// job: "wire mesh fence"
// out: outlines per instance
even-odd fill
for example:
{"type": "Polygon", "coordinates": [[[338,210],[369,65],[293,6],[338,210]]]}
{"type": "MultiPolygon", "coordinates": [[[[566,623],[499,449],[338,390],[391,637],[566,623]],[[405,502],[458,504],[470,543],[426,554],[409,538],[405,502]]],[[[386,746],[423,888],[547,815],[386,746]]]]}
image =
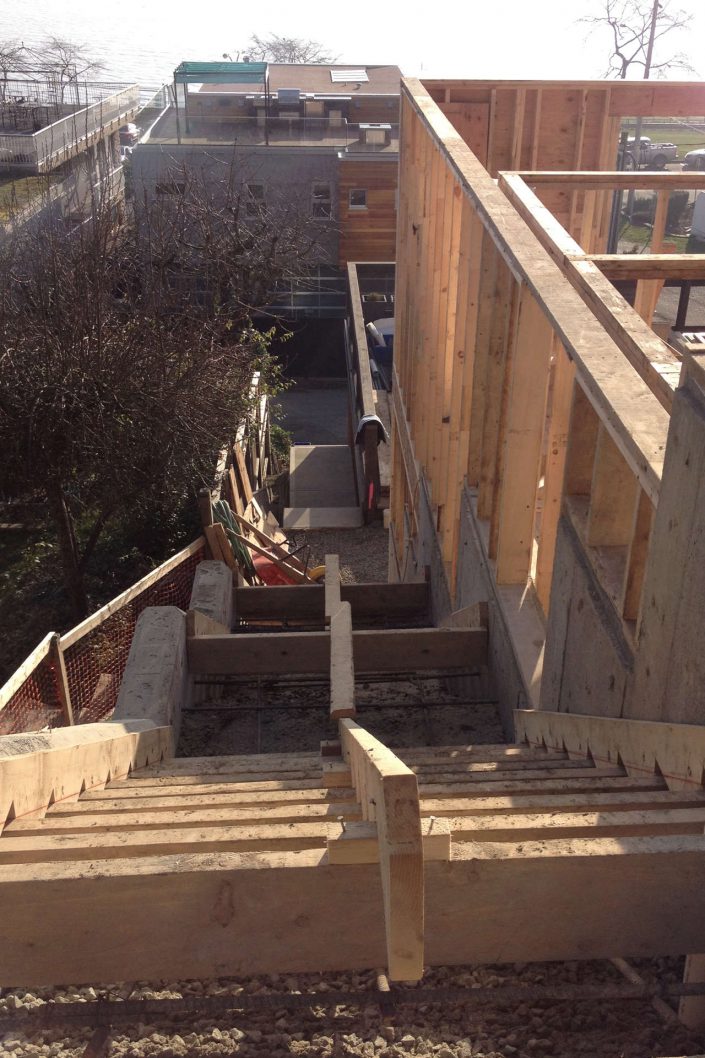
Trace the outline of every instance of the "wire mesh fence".
{"type": "MultiPolygon", "coordinates": [[[[113,712],[137,621],[143,610],[150,606],[176,606],[184,610],[188,608],[196,567],[206,557],[205,542],[200,540],[164,564],[162,576],[150,574],[71,632],[59,640],[66,672],[66,684],[76,724],[107,720],[113,712]]],[[[52,649],[52,636],[47,636],[3,689],[7,692],[4,707],[0,697],[0,734],[11,734],[64,725],[68,721],[62,706],[59,681],[61,677],[57,655],[52,649]]]]}

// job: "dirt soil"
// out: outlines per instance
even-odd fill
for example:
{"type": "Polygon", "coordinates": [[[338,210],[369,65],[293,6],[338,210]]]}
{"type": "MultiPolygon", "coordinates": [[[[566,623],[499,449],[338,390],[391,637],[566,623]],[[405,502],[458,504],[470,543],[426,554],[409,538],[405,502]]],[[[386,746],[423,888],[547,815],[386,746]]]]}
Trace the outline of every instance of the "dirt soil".
{"type": "MultiPolygon", "coordinates": [[[[0,1036],[0,1055],[43,1058],[296,1058],[531,1058],[661,1058],[703,1054],[705,1041],[676,1022],[665,1023],[648,1001],[548,1002],[458,1004],[454,1002],[398,1006],[393,1013],[382,1013],[376,1001],[376,972],[359,973],[282,975],[175,982],[135,982],[104,987],[14,988],[0,994],[0,1018],[15,1018],[15,1027],[0,1036]],[[116,1026],[102,1052],[89,1050],[92,1028],[24,1030],[30,1011],[47,1003],[94,1002],[100,997],[118,1000],[325,991],[369,992],[369,1000],[354,1006],[286,1008],[199,1018],[193,1014],[116,1026]]],[[[290,685],[261,680],[259,685],[230,687],[184,716],[179,755],[310,750],[333,733],[324,708],[328,687],[309,683],[290,685]]],[[[366,727],[393,746],[504,741],[488,674],[480,671],[454,690],[438,679],[369,682],[359,686],[360,709],[366,727]],[[380,701],[396,703],[394,709],[374,710],[380,701]]],[[[609,961],[491,966],[434,967],[426,972],[420,987],[452,988],[621,983],[624,979],[609,961]]],[[[316,562],[327,553],[340,553],[343,580],[386,580],[386,531],[375,530],[309,533],[316,562]]],[[[635,966],[646,979],[675,982],[682,980],[682,960],[673,959],[640,960],[635,966]]]]}

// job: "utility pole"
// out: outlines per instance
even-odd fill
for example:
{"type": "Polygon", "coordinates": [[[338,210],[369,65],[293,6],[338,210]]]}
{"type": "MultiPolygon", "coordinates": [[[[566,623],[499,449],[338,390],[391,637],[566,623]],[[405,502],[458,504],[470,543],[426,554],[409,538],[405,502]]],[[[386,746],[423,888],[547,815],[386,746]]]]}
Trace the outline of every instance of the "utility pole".
{"type": "MultiPolygon", "coordinates": [[[[645,57],[643,79],[649,79],[653,52],[660,0],[654,0],[651,17],[651,21],[645,57]]],[[[636,170],[640,171],[641,145],[642,116],[638,114],[635,126],[634,141],[634,150],[636,170]]],[[[635,198],[635,190],[630,190],[628,194],[627,211],[630,221],[633,214],[635,198]]]]}

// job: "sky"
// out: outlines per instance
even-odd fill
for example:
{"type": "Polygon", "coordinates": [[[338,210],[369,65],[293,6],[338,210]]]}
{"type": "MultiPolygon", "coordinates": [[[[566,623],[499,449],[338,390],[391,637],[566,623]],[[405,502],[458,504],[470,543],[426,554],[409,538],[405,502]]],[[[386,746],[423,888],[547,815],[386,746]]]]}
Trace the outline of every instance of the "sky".
{"type": "MultiPolygon", "coordinates": [[[[287,0],[270,0],[265,4],[236,0],[122,0],[112,4],[102,0],[0,0],[0,40],[19,39],[34,44],[50,33],[85,44],[103,59],[109,79],[138,81],[144,85],[156,85],[168,79],[171,70],[182,59],[213,60],[245,48],[252,32],[264,36],[270,33],[318,40],[347,64],[396,63],[406,75],[449,78],[586,79],[604,76],[609,43],[607,33],[588,35],[586,26],[577,23],[580,16],[601,11],[604,0],[467,0],[463,4],[446,0],[410,0],[404,4],[385,0],[356,0],[355,4],[313,0],[297,4],[287,0]]],[[[671,73],[671,79],[705,77],[705,4],[700,0],[675,0],[675,4],[695,14],[691,28],[665,39],[664,48],[686,51],[698,69],[696,74],[671,73]]]]}

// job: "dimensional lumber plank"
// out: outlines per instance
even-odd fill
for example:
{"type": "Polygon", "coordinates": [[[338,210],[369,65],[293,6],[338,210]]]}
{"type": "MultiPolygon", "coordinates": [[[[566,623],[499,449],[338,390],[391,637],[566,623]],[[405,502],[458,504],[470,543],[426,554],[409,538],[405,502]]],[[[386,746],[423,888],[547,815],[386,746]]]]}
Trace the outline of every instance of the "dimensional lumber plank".
{"type": "Polygon", "coordinates": [[[325,849],[328,838],[339,835],[341,824],[335,820],[319,821],[312,822],[244,824],[236,826],[184,827],[177,828],[122,830],[93,833],[36,833],[28,836],[9,833],[0,837],[0,866],[15,863],[43,863],[61,860],[84,861],[185,853],[279,851],[292,851],[309,848],[325,849]]]}
{"type": "MultiPolygon", "coordinates": [[[[239,617],[246,620],[285,618],[291,620],[324,620],[324,590],[321,584],[235,588],[235,608],[239,617]]],[[[362,584],[341,584],[341,601],[351,603],[353,622],[372,617],[407,618],[424,613],[428,607],[428,586],[426,582],[402,583],[373,582],[362,584]]]]}
{"type": "Polygon", "coordinates": [[[261,779],[257,778],[248,782],[224,781],[219,777],[205,778],[200,782],[191,781],[187,777],[180,783],[165,783],[155,779],[144,786],[136,780],[122,785],[115,783],[107,785],[105,789],[86,790],[82,796],[84,800],[95,800],[121,798],[128,799],[142,797],[146,795],[173,796],[222,793],[235,795],[240,794],[247,794],[257,799],[257,794],[262,792],[315,790],[321,786],[320,778],[261,779]]]}
{"type": "Polygon", "coordinates": [[[187,774],[195,774],[242,771],[248,772],[280,770],[299,770],[304,767],[315,768],[319,762],[319,754],[315,752],[299,752],[295,753],[269,753],[203,756],[173,757],[167,764],[145,767],[134,773],[134,777],[142,777],[161,774],[177,775],[182,773],[187,774]]]}
{"type": "Polygon", "coordinates": [[[671,790],[702,788],[705,771],[705,727],[699,725],[675,724],[629,719],[620,719],[542,711],[515,710],[517,737],[533,744],[542,744],[552,748],[561,748],[580,758],[593,760],[597,763],[619,761],[630,776],[661,776],[671,790]]]}
{"type": "Polygon", "coordinates": [[[571,410],[573,399],[575,368],[561,344],[554,341],[553,385],[551,415],[548,430],[544,491],[535,579],[536,592],[544,613],[548,615],[557,536],[557,531],[564,489],[564,481],[571,410]]]}
{"type": "Polygon", "coordinates": [[[582,792],[613,791],[658,791],[666,789],[665,782],[655,777],[615,776],[611,770],[604,778],[596,768],[589,776],[572,774],[564,778],[531,778],[494,780],[474,779],[459,781],[455,778],[445,781],[421,781],[419,785],[420,797],[431,799],[440,799],[448,797],[485,797],[508,796],[521,797],[541,793],[569,794],[582,792]]]}
{"type": "Polygon", "coordinates": [[[258,770],[254,772],[240,771],[233,771],[229,773],[201,774],[181,774],[177,775],[159,774],[143,778],[139,776],[131,777],[129,785],[133,789],[161,788],[170,786],[183,787],[198,785],[221,784],[229,782],[239,784],[248,782],[257,783],[279,780],[288,781],[294,781],[312,778],[316,776],[318,770],[308,767],[301,767],[300,769],[282,772],[277,767],[271,771],[258,770]]]}
{"type": "Polygon", "coordinates": [[[511,380],[504,431],[503,471],[501,476],[497,547],[496,580],[498,584],[524,584],[530,568],[537,488],[539,475],[552,335],[550,324],[530,290],[524,285],[521,290],[511,362],[511,380]]]}
{"type": "Polygon", "coordinates": [[[648,552],[654,516],[654,506],[641,488],[635,508],[625,575],[624,592],[622,604],[622,614],[626,620],[638,621],[640,616],[643,584],[648,556],[648,552]]]}
{"type": "MultiPolygon", "coordinates": [[[[165,856],[107,860],[81,872],[71,863],[7,865],[3,870],[2,895],[13,914],[5,917],[0,955],[0,986],[50,986],[69,979],[78,982],[193,977],[370,968],[385,964],[383,903],[378,865],[333,866],[322,849],[299,852],[165,856]],[[172,928],[178,912],[179,929],[172,928]]],[[[461,842],[450,862],[426,864],[425,956],[428,965],[629,957],[687,953],[705,948],[701,885],[705,863],[705,836],[680,836],[509,843],[461,842]]]]}
{"type": "Polygon", "coordinates": [[[631,692],[625,702],[624,715],[649,720],[670,720],[693,724],[702,724],[705,659],[702,648],[702,603],[705,587],[705,539],[703,513],[705,509],[705,376],[696,355],[686,355],[683,382],[675,395],[667,448],[664,480],[654,520],[643,587],[643,605],[631,692]]]}
{"type": "MultiPolygon", "coordinates": [[[[376,863],[380,862],[377,824],[363,821],[351,822],[346,821],[340,824],[339,833],[327,836],[327,846],[329,862],[333,864],[376,863]]],[[[451,821],[446,819],[424,818],[421,822],[422,841],[424,862],[444,860],[448,861],[451,857],[451,821]]]]}
{"type": "Polygon", "coordinates": [[[589,260],[598,267],[604,276],[610,280],[629,279],[675,279],[692,280],[705,278],[705,254],[671,254],[661,253],[629,254],[599,254],[591,255],[589,260]]]}
{"type": "Polygon", "coordinates": [[[608,810],[597,812],[554,813],[550,808],[540,813],[474,817],[450,816],[444,820],[449,826],[453,842],[476,841],[533,841],[572,838],[588,838],[634,836],[665,836],[669,834],[702,834],[705,823],[705,805],[676,809],[612,812],[608,810]]]}
{"type": "Polygon", "coordinates": [[[52,648],[52,637],[54,633],[49,632],[44,638],[10,677],[0,690],[0,710],[2,710],[43,660],[47,657],[52,648]]]}
{"type": "Polygon", "coordinates": [[[212,635],[230,635],[230,628],[209,617],[205,614],[197,610],[190,609],[186,614],[186,632],[188,637],[192,637],[209,634],[212,635]]]}
{"type": "Polygon", "coordinates": [[[376,822],[384,907],[388,973],[391,980],[419,980],[423,973],[424,957],[424,876],[419,795],[416,776],[385,746],[353,721],[346,718],[338,722],[343,754],[350,767],[364,820],[376,822]]]}
{"type": "Polygon", "coordinates": [[[474,793],[463,797],[434,798],[432,794],[421,794],[421,809],[422,817],[433,814],[458,818],[494,815],[514,816],[528,813],[548,812],[552,815],[585,811],[604,811],[615,813],[634,811],[645,812],[705,806],[705,791],[694,790],[670,791],[664,789],[624,792],[609,790],[597,792],[567,793],[559,792],[530,793],[525,796],[474,797],[474,793]]]}
{"type": "Polygon", "coordinates": [[[48,814],[42,819],[17,819],[7,825],[5,833],[12,835],[44,834],[65,832],[82,833],[123,830],[219,827],[229,827],[267,823],[292,824],[336,821],[341,817],[347,821],[361,819],[361,809],[355,801],[299,803],[235,807],[231,806],[183,808],[176,806],[172,800],[167,806],[149,811],[142,810],[64,814],[48,814]]]}
{"type": "Polygon", "coordinates": [[[339,556],[325,554],[325,560],[326,577],[324,586],[325,600],[325,616],[327,625],[341,604],[339,556]]]}
{"type": "MultiPolygon", "coordinates": [[[[247,805],[211,804],[218,796],[205,803],[182,808],[183,800],[150,798],[126,806],[121,802],[76,803],[72,806],[58,806],[61,810],[50,809],[44,817],[16,819],[7,824],[5,833],[26,835],[34,833],[85,832],[120,829],[124,830],[241,825],[266,822],[289,823],[361,819],[361,808],[350,790],[350,800],[331,800],[285,801],[247,805]]],[[[420,805],[423,832],[424,819],[431,816],[452,818],[455,829],[464,830],[467,818],[548,814],[551,818],[584,812],[602,812],[615,816],[623,813],[660,814],[668,810],[705,808],[705,792],[688,790],[681,792],[638,791],[633,793],[534,794],[520,799],[505,797],[422,798],[420,805]]]]}
{"type": "Polygon", "coordinates": [[[60,803],[53,805],[47,813],[53,816],[104,813],[120,813],[131,811],[143,813],[217,807],[260,808],[264,811],[271,807],[314,803],[331,804],[354,799],[353,788],[337,788],[325,789],[320,786],[306,788],[267,790],[252,790],[248,784],[247,793],[241,789],[233,793],[226,785],[225,792],[213,793],[211,788],[190,789],[186,792],[174,787],[154,792],[140,791],[137,797],[123,797],[121,788],[114,786],[107,797],[96,799],[86,798],[85,794],[68,809],[60,803]]]}
{"type": "MultiPolygon", "coordinates": [[[[190,672],[203,675],[301,673],[328,672],[330,663],[330,635],[326,632],[284,632],[275,634],[261,633],[246,633],[227,636],[203,636],[187,641],[190,672]]],[[[486,663],[487,629],[450,629],[423,628],[419,629],[387,629],[352,632],[355,672],[388,672],[436,669],[466,669],[486,663]]]]}
{"type": "Polygon", "coordinates": [[[338,598],[338,604],[330,619],[330,716],[332,720],[354,717],[357,711],[355,704],[355,676],[353,660],[353,635],[350,603],[340,603],[338,598]]]}
{"type": "Polygon", "coordinates": [[[597,439],[587,525],[587,541],[590,546],[628,546],[631,541],[634,524],[634,513],[639,493],[643,492],[639,487],[634,475],[604,427],[600,425],[597,439]]]}
{"type": "Polygon", "coordinates": [[[47,734],[6,736],[0,742],[0,831],[8,819],[44,814],[50,803],[77,799],[82,790],[102,786],[114,776],[126,776],[132,768],[143,766],[173,753],[173,736],[170,727],[156,727],[150,720],[129,720],[122,722],[109,722],[56,729],[47,734]]]}

